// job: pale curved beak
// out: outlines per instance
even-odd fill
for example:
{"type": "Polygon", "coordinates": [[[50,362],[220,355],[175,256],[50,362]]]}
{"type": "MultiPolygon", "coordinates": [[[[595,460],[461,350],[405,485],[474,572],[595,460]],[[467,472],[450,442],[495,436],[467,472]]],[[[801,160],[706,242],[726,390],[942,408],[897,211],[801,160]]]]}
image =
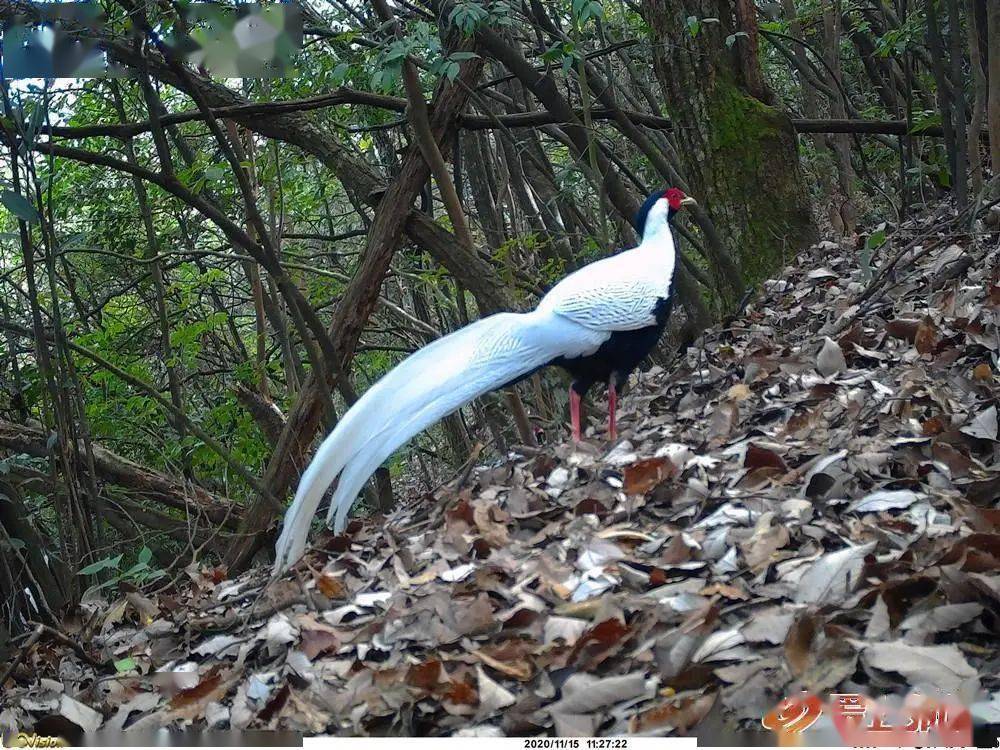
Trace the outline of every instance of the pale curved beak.
{"type": "Polygon", "coordinates": [[[697,206],[698,204],[694,198],[690,196],[685,196],[680,203],[681,206],[697,206]]]}

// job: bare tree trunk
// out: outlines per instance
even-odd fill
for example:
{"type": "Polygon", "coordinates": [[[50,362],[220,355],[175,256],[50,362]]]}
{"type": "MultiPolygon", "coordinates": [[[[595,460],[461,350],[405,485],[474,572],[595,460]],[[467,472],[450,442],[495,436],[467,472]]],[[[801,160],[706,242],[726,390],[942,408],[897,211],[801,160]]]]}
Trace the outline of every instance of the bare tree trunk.
{"type": "Polygon", "coordinates": [[[902,109],[900,105],[899,90],[902,85],[901,78],[898,82],[890,61],[879,56],[868,30],[854,23],[850,11],[841,14],[843,32],[849,34],[871,82],[884,107],[898,119],[902,116],[902,109]]]}
{"type": "Polygon", "coordinates": [[[957,153],[954,117],[965,115],[957,112],[953,105],[951,87],[948,80],[945,65],[945,52],[940,23],[937,14],[935,0],[925,0],[926,26],[926,34],[927,44],[931,54],[933,72],[937,90],[938,109],[941,116],[950,174],[953,188],[957,178],[957,153]]]}
{"type": "MultiPolygon", "coordinates": [[[[820,110],[819,101],[815,88],[802,78],[800,85],[800,89],[802,101],[802,111],[805,118],[814,119],[820,117],[820,110]]],[[[797,39],[804,39],[804,31],[797,14],[794,0],[781,0],[784,16],[789,25],[790,34],[797,39]]],[[[807,52],[804,46],[798,43],[792,43],[792,51],[798,63],[799,72],[809,70],[810,66],[807,52]]],[[[821,136],[816,135],[813,140],[818,149],[821,140],[821,136]]]]}
{"type": "Polygon", "coordinates": [[[991,166],[994,175],[1000,174],[1000,3],[996,0],[988,0],[987,5],[987,14],[988,79],[989,88],[987,116],[989,134],[991,166]]]}
{"type": "MultiPolygon", "coordinates": [[[[832,0],[831,4],[824,9],[824,27],[825,57],[835,91],[841,91],[843,85],[840,62],[841,21],[842,15],[838,0],[832,0]]],[[[837,166],[838,179],[839,201],[845,201],[851,198],[853,173],[850,155],[850,137],[846,134],[832,134],[829,138],[837,166]]],[[[843,97],[839,95],[830,98],[831,116],[836,119],[847,118],[847,113],[843,97]]]]}
{"type": "Polygon", "coordinates": [[[950,76],[954,97],[955,153],[954,176],[954,187],[957,205],[960,211],[966,206],[968,198],[967,177],[967,149],[965,85],[963,71],[964,54],[959,0],[947,0],[949,32],[950,76]]]}
{"type": "Polygon", "coordinates": [[[463,141],[463,152],[473,200],[482,230],[490,249],[494,250],[502,245],[504,241],[503,227],[496,204],[485,163],[486,159],[484,152],[487,147],[486,141],[491,137],[488,132],[474,132],[466,135],[463,141]]]}
{"type": "Polygon", "coordinates": [[[807,199],[808,193],[799,163],[796,136],[786,115],[751,95],[739,52],[726,46],[726,38],[740,31],[731,1],[720,0],[645,0],[642,7],[653,36],[655,70],[672,117],[686,125],[673,133],[679,144],[678,154],[692,191],[702,202],[749,282],[760,282],[796,252],[813,242],[817,234],[807,199]],[[718,18],[720,23],[702,23],[694,36],[687,26],[687,18],[718,18]]]}
{"type": "Polygon", "coordinates": [[[967,5],[968,31],[968,42],[974,101],[968,133],[967,148],[970,170],[970,181],[973,192],[977,194],[981,191],[984,183],[983,162],[981,150],[982,132],[985,119],[988,90],[985,70],[983,66],[983,53],[981,47],[981,26],[980,15],[985,16],[985,3],[981,0],[968,0],[967,5]]]}

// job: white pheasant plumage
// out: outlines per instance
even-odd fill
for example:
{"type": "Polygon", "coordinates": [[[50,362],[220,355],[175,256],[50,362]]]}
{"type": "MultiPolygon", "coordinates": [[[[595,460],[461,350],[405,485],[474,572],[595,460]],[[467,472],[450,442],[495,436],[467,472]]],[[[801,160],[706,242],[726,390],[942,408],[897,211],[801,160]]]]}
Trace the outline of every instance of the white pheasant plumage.
{"type": "Polygon", "coordinates": [[[515,381],[549,364],[561,365],[575,376],[571,397],[575,437],[579,439],[579,399],[593,382],[602,379],[608,382],[611,396],[611,425],[613,438],[616,389],[657,341],[669,313],[676,254],[669,222],[674,212],[692,200],[673,187],[650,196],[637,216],[636,227],[642,238],[639,246],[590,264],[569,275],[548,292],[533,311],[521,314],[501,313],[480,320],[435,341],[414,353],[381,378],[352,406],[321,445],[300,480],[296,495],[286,514],[276,548],[275,575],[283,571],[303,554],[311,522],[326,491],[339,476],[327,518],[337,532],[343,531],[350,509],[367,479],[397,449],[421,431],[477,397],[515,381]]]}

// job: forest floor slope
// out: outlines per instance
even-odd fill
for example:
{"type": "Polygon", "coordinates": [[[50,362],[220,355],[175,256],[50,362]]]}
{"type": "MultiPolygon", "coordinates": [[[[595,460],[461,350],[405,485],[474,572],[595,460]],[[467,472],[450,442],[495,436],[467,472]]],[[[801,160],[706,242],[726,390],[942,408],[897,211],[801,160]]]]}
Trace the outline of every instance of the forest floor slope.
{"type": "Polygon", "coordinates": [[[354,521],[345,536],[325,538],[289,576],[267,586],[267,569],[226,581],[223,571],[191,568],[182,586],[138,592],[92,606],[72,649],[44,632],[23,646],[3,688],[0,725],[25,728],[56,716],[88,731],[131,728],[266,729],[365,735],[498,735],[717,732],[756,725],[782,698],[799,690],[880,695],[919,688],[945,691],[1000,717],[1000,449],[997,432],[1000,270],[997,230],[941,205],[891,230],[868,269],[856,248],[825,241],[802,254],[735,319],[708,332],[674,367],[645,372],[620,405],[620,442],[608,447],[596,414],[584,444],[560,443],[473,471],[434,494],[410,500],[388,522],[354,521]]]}

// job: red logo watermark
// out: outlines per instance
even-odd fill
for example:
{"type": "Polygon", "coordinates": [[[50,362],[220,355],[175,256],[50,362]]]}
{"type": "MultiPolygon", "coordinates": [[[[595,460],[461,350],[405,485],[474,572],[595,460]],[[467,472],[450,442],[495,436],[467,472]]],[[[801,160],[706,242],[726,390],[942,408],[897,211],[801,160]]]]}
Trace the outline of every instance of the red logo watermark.
{"type": "Polygon", "coordinates": [[[797,746],[805,744],[804,733],[826,714],[845,745],[857,747],[900,747],[927,746],[966,747],[972,744],[972,721],[970,712],[964,705],[948,697],[933,697],[915,693],[909,694],[900,706],[886,705],[861,694],[838,693],[829,695],[826,702],[808,692],[784,699],[762,719],[762,725],[776,734],[780,746],[797,746]]]}

